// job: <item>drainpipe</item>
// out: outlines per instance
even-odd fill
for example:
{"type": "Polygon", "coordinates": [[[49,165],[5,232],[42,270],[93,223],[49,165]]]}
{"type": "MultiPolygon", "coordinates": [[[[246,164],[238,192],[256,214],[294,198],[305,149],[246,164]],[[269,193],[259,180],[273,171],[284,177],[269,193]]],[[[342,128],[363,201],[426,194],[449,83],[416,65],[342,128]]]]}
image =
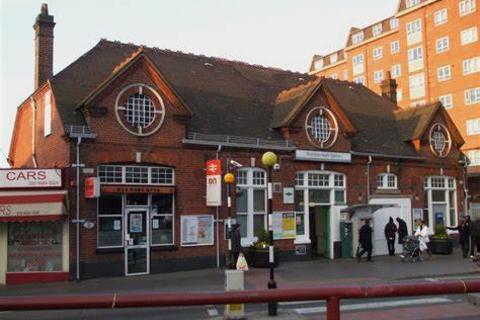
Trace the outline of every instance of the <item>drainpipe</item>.
{"type": "Polygon", "coordinates": [[[463,176],[464,182],[464,215],[467,216],[468,214],[468,200],[469,196],[468,183],[468,171],[469,159],[465,156],[464,155],[464,160],[459,162],[462,163],[463,161],[463,172],[464,178],[463,176]]]}
{"type": "MultiPolygon", "coordinates": [[[[217,268],[220,268],[220,237],[219,226],[220,222],[219,217],[219,206],[216,206],[216,239],[217,237],[216,246],[216,262],[217,268]]],[[[219,154],[222,148],[222,145],[218,145],[218,147],[216,151],[216,159],[218,160],[219,158],[219,154]]]]}
{"type": "Polygon", "coordinates": [[[80,280],[80,222],[81,224],[80,217],[80,211],[79,207],[80,207],[79,201],[80,191],[80,152],[80,146],[82,139],[81,137],[77,137],[76,150],[76,162],[74,166],[76,169],[76,221],[75,219],[76,227],[76,280],[80,280]]]}
{"type": "Polygon", "coordinates": [[[368,156],[368,160],[366,168],[367,180],[367,204],[369,203],[370,197],[370,166],[372,162],[372,156],[368,156]]]}
{"type": "Polygon", "coordinates": [[[31,97],[32,117],[32,162],[34,167],[38,169],[38,164],[36,158],[36,111],[37,107],[36,102],[33,97],[31,97]]]}

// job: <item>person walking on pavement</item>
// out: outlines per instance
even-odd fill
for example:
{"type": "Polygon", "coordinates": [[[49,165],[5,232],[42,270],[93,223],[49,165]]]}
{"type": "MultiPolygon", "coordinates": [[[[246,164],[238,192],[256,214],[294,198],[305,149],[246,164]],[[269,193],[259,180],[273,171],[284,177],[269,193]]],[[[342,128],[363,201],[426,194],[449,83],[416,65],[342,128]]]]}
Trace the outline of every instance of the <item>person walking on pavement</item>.
{"type": "Polygon", "coordinates": [[[431,252],[428,246],[429,241],[430,243],[429,236],[429,230],[427,225],[426,225],[424,220],[420,220],[419,226],[418,227],[415,232],[414,236],[418,238],[420,246],[420,250],[421,254],[422,254],[426,251],[430,259],[432,256],[431,252]]]}
{"type": "Polygon", "coordinates": [[[397,216],[396,220],[398,224],[398,237],[399,235],[398,242],[399,244],[403,244],[404,243],[404,239],[407,235],[408,237],[408,230],[406,222],[402,219],[398,217],[397,216]]]}
{"type": "Polygon", "coordinates": [[[231,237],[232,249],[231,248],[232,259],[230,262],[230,269],[236,269],[236,266],[239,254],[242,252],[241,242],[240,225],[236,223],[232,225],[231,237]]]}
{"type": "Polygon", "coordinates": [[[361,258],[366,252],[367,254],[367,261],[371,261],[372,249],[373,248],[372,243],[372,235],[373,231],[371,227],[370,226],[370,219],[366,219],[364,225],[360,228],[359,233],[359,243],[362,249],[361,251],[357,251],[357,260],[361,262],[361,258]]]}
{"type": "MultiPolygon", "coordinates": [[[[459,233],[459,240],[462,250],[462,252],[463,258],[467,258],[469,250],[469,245],[471,233],[471,223],[470,216],[467,215],[463,221],[460,221],[456,227],[446,227],[447,229],[452,230],[457,230],[459,233]]],[[[473,242],[472,245],[473,247],[473,242]]]]}
{"type": "Polygon", "coordinates": [[[390,217],[388,222],[385,227],[384,231],[387,242],[389,256],[395,256],[395,239],[397,231],[397,226],[396,226],[392,217],[390,217]]]}
{"type": "Polygon", "coordinates": [[[477,217],[471,224],[471,237],[470,256],[473,258],[475,255],[475,247],[476,245],[477,254],[479,254],[480,252],[480,217],[477,217]]]}

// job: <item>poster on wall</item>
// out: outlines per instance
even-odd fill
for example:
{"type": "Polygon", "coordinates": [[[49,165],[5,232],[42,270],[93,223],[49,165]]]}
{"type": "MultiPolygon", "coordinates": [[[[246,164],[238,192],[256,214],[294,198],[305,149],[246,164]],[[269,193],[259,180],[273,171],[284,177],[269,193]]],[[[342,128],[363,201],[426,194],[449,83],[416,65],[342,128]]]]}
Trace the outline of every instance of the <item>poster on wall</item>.
{"type": "Polygon", "coordinates": [[[194,246],[209,245],[213,245],[213,215],[191,215],[187,216],[181,216],[181,246],[194,246]]]}
{"type": "Polygon", "coordinates": [[[272,219],[272,223],[273,233],[274,240],[285,239],[294,239],[296,236],[296,227],[295,212],[284,212],[280,213],[276,212],[278,213],[273,213],[272,219]]]}
{"type": "Polygon", "coordinates": [[[129,232],[132,233],[139,233],[143,232],[143,215],[139,213],[140,214],[131,214],[129,215],[130,219],[130,223],[129,232]]]}

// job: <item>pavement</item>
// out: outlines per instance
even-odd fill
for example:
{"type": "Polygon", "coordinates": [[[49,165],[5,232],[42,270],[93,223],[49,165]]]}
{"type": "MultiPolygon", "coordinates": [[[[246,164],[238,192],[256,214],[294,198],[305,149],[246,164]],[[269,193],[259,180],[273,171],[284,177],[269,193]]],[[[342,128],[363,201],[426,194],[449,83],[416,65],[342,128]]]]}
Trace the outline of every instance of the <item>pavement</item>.
{"type": "MultiPolygon", "coordinates": [[[[451,255],[445,256],[436,255],[430,260],[414,263],[402,263],[398,257],[374,257],[374,262],[358,262],[353,259],[328,260],[318,259],[300,262],[284,262],[274,271],[278,288],[303,288],[324,285],[366,285],[423,281],[437,281],[441,279],[480,279],[480,268],[467,259],[462,259],[458,251],[451,255]]],[[[8,286],[0,286],[0,296],[55,295],[110,293],[167,292],[224,291],[224,269],[214,269],[130,277],[119,277],[83,280],[78,282],[31,284],[8,286]]],[[[480,319],[480,306],[467,302],[467,295],[441,295],[443,296],[412,297],[380,299],[342,300],[342,319],[412,319],[416,320],[439,319],[480,319]]],[[[223,306],[204,306],[198,307],[129,309],[118,310],[67,310],[12,312],[0,312],[0,319],[99,319],[131,319],[135,318],[148,319],[220,319],[223,312],[223,306]]],[[[279,319],[325,319],[325,301],[300,301],[298,302],[280,302],[279,307],[279,319]]],[[[270,270],[251,268],[245,275],[245,290],[266,289],[270,270]]],[[[247,318],[252,319],[259,319],[266,308],[266,304],[246,305],[247,318]]]]}

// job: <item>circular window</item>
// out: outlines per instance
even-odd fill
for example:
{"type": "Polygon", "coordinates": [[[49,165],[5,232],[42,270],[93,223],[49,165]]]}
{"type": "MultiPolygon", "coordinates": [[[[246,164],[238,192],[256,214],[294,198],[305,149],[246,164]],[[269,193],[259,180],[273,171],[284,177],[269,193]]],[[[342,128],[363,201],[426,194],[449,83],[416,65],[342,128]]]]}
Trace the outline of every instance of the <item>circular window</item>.
{"type": "Polygon", "coordinates": [[[309,141],[314,145],[320,148],[325,149],[331,147],[335,142],[337,138],[338,132],[338,125],[336,120],[332,112],[328,109],[324,107],[314,107],[308,114],[306,118],[305,128],[309,141]]]}
{"type": "Polygon", "coordinates": [[[451,140],[450,135],[447,128],[443,124],[437,123],[431,127],[429,136],[430,144],[431,149],[434,154],[439,157],[443,157],[447,156],[450,151],[451,145],[451,140]]]}
{"type": "Polygon", "coordinates": [[[117,96],[115,107],[117,120],[125,130],[135,135],[142,136],[147,136],[152,134],[157,131],[160,127],[162,125],[165,113],[165,109],[163,101],[159,94],[150,86],[143,84],[133,84],[124,88],[117,96]]]}

